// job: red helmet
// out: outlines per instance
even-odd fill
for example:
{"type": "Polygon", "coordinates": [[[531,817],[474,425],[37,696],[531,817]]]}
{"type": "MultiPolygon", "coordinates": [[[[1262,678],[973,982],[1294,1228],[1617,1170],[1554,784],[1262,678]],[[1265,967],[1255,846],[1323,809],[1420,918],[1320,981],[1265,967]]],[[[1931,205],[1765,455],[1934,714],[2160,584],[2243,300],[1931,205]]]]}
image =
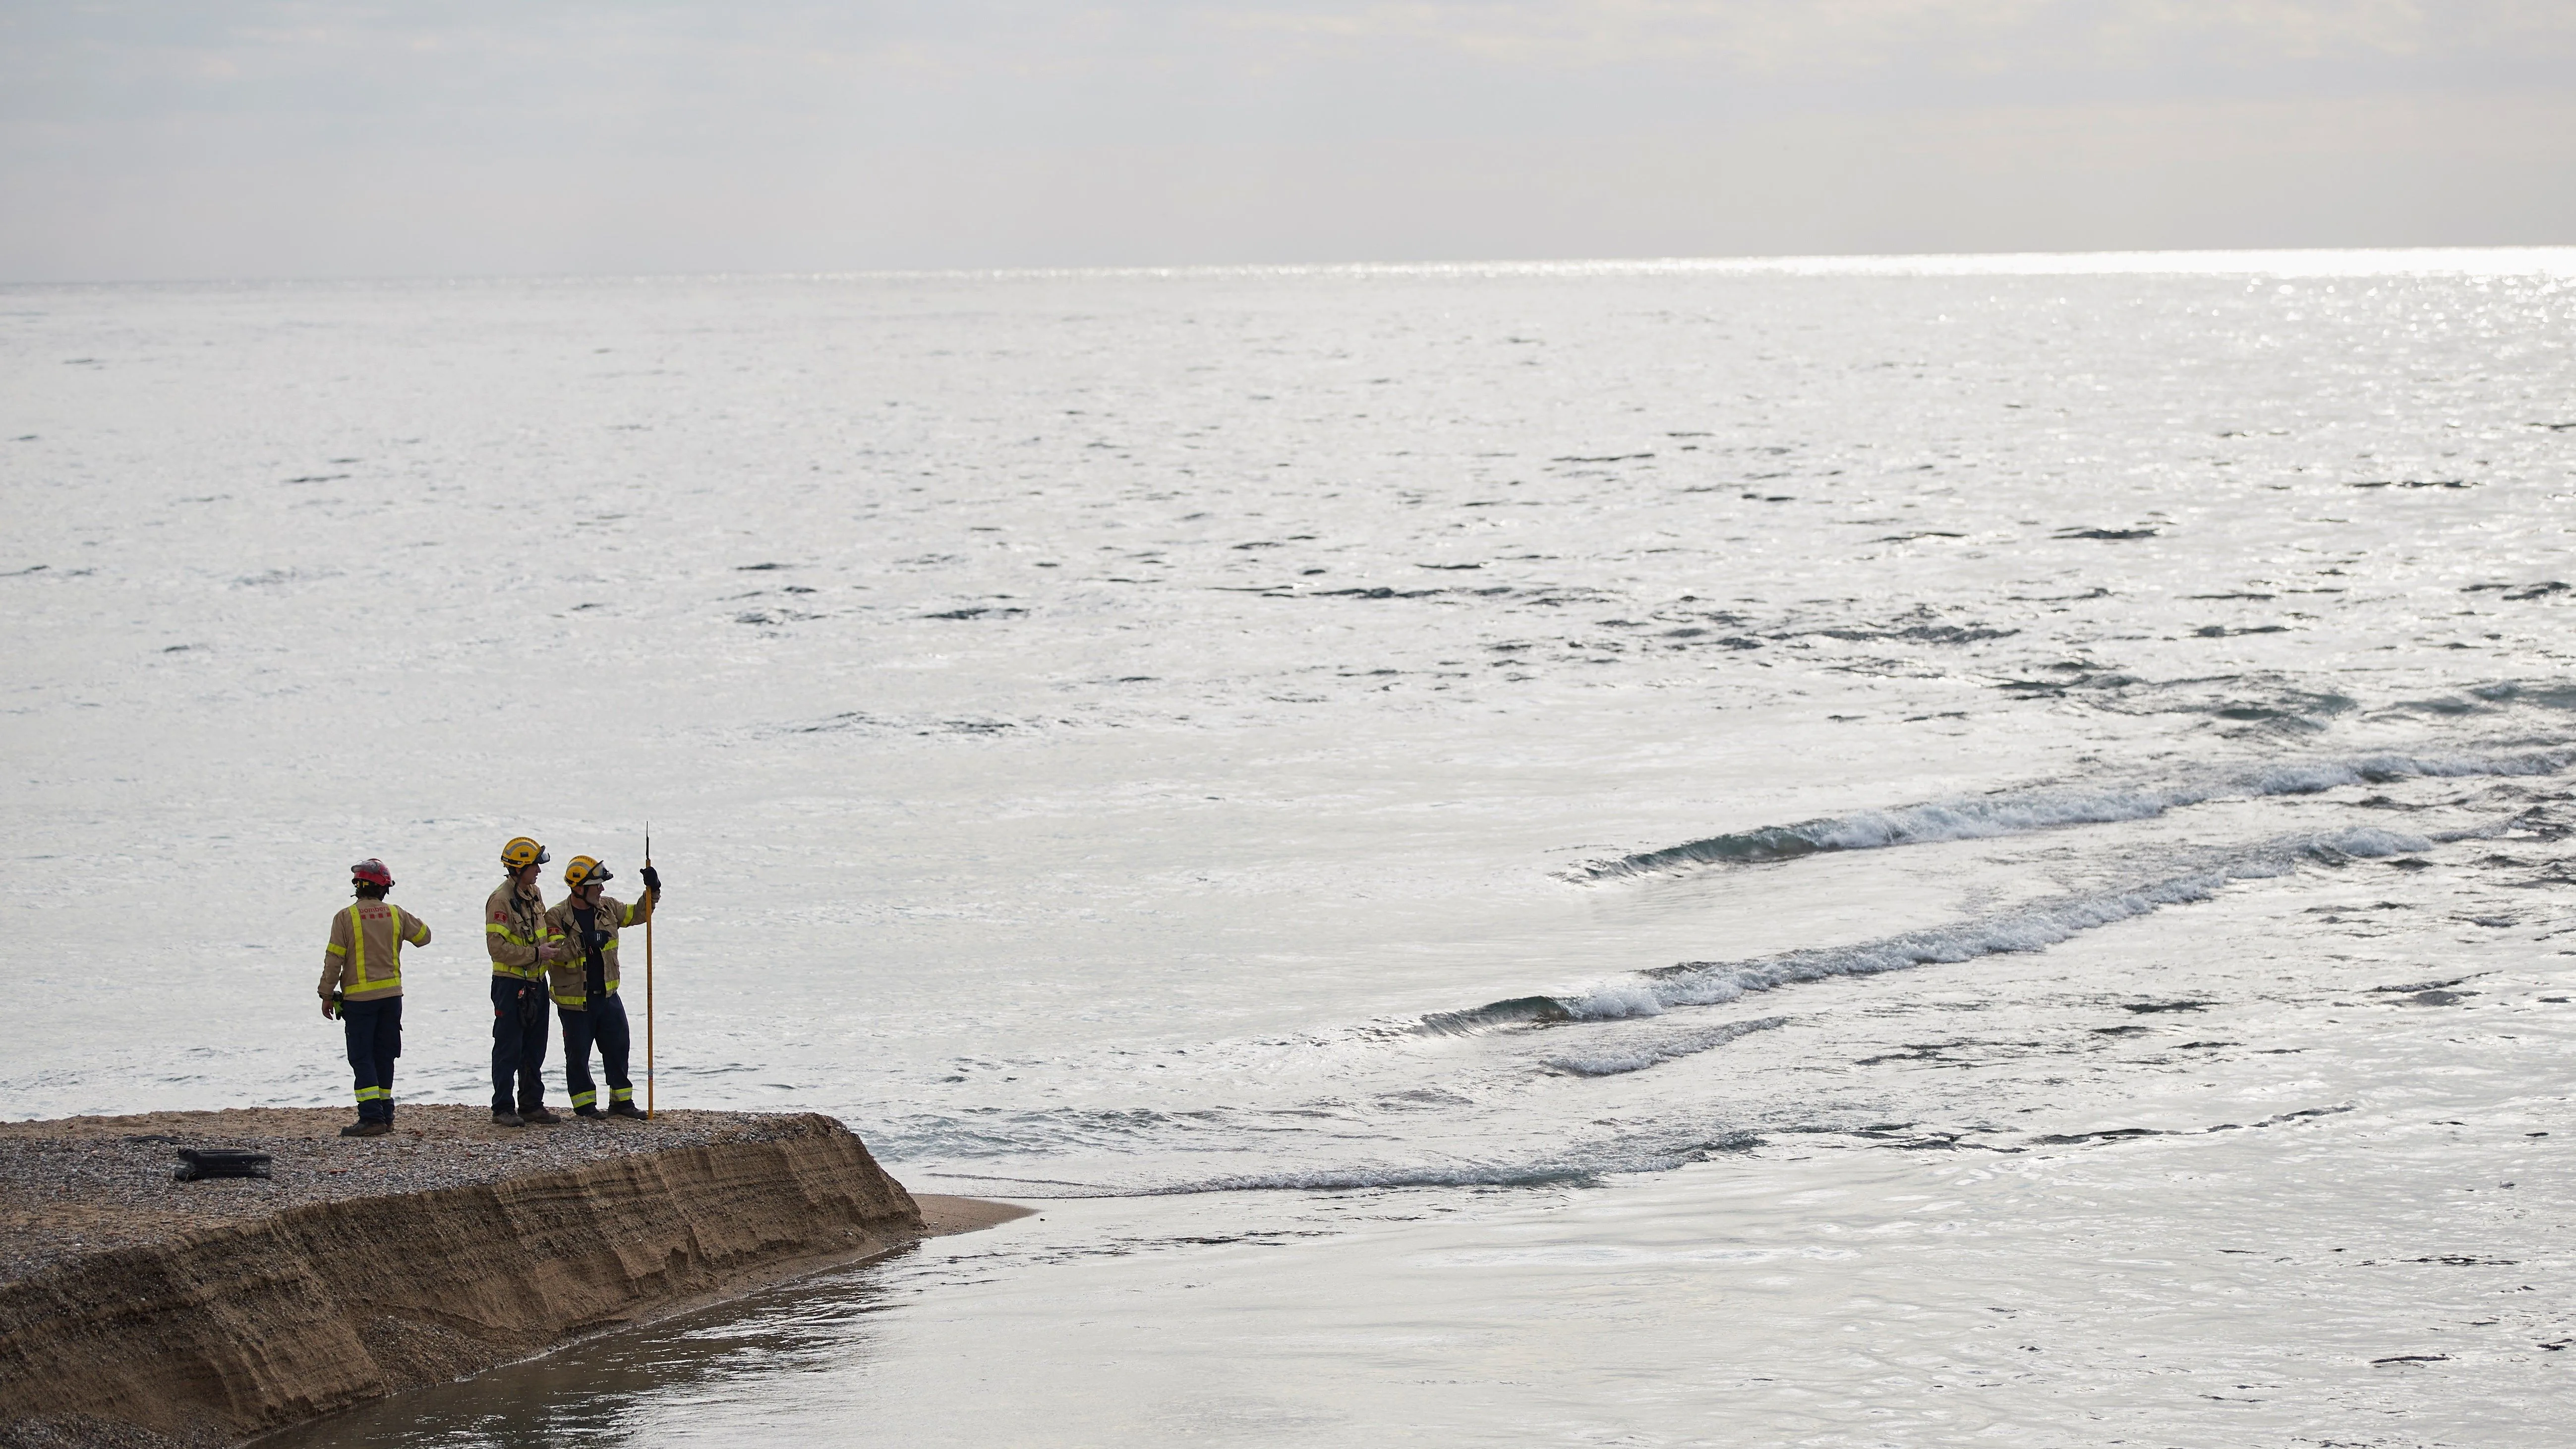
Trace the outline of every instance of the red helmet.
{"type": "Polygon", "coordinates": [[[384,887],[392,887],[394,881],[389,869],[380,859],[370,858],[353,865],[350,869],[354,881],[373,884],[384,887]]]}

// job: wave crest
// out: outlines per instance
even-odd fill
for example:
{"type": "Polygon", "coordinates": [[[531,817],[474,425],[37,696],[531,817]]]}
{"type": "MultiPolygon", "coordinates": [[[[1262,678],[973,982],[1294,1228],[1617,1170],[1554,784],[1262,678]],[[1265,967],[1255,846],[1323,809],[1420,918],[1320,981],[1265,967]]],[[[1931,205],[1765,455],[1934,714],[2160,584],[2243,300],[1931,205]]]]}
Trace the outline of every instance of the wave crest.
{"type": "Polygon", "coordinates": [[[2221,798],[2312,794],[2356,784],[2384,784],[2406,779],[2552,775],[2576,761],[2576,751],[2557,750],[2486,756],[2427,756],[2379,754],[2344,760],[2269,764],[2197,781],[2146,787],[2044,787],[1856,813],[1725,834],[1579,867],[1568,878],[1583,882],[1665,873],[1695,865],[1767,863],[1826,853],[2001,836],[2068,826],[2140,820],[2221,798]]]}
{"type": "Polygon", "coordinates": [[[2429,837],[2369,827],[2330,833],[2286,836],[2229,855],[2212,865],[2130,888],[2066,896],[1996,914],[1845,946],[1804,949],[1743,961],[1689,961],[1645,971],[1567,996],[1524,997],[1424,1019],[1423,1028],[1434,1032],[1563,1021],[1605,1021],[1658,1015],[1675,1007],[1726,1004],[1753,992],[1833,977],[1868,975],[1929,964],[1958,963],[1988,955],[2041,950],[2088,931],[2176,905],[2208,900],[2233,881],[2286,876],[2308,862],[2331,864],[2414,853],[2441,841],[2471,838],[2490,831],[2451,832],[2429,837]]]}

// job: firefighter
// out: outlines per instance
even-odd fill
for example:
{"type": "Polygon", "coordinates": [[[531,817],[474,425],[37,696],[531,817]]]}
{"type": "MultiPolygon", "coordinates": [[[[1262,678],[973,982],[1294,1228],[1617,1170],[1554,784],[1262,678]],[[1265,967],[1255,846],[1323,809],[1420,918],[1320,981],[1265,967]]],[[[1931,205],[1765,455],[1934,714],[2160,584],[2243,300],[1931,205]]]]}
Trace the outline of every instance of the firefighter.
{"type": "Polygon", "coordinates": [[[343,1022],[347,1057],[354,1074],[359,1121],[340,1130],[343,1137],[377,1137],[392,1133],[394,1062],[401,1052],[401,946],[429,944],[432,932],[425,922],[384,899],[395,881],[382,860],[370,858],[350,867],[355,904],[335,914],[318,989],[323,1016],[343,1022]]]}
{"type": "Polygon", "coordinates": [[[548,1036],[545,983],[547,968],[565,953],[565,946],[547,924],[546,910],[537,881],[540,866],[551,856],[535,839],[523,836],[508,841],[500,855],[507,877],[486,899],[486,949],[493,963],[491,998],[495,1013],[492,1058],[494,1124],[507,1127],[558,1122],[559,1117],[544,1107],[542,1068],[548,1036]]]}
{"type": "Polygon", "coordinates": [[[581,855],[569,863],[564,877],[572,894],[545,914],[548,928],[565,943],[563,956],[551,967],[551,988],[563,1028],[567,1087],[576,1115],[586,1119],[645,1116],[634,1104],[628,1070],[630,1035],[625,1009],[619,997],[618,930],[650,920],[661,892],[658,872],[649,864],[641,869],[646,891],[641,902],[631,906],[604,895],[605,883],[614,877],[602,861],[581,855]],[[590,1047],[596,1041],[612,1099],[603,1114],[589,1069],[590,1047]]]}

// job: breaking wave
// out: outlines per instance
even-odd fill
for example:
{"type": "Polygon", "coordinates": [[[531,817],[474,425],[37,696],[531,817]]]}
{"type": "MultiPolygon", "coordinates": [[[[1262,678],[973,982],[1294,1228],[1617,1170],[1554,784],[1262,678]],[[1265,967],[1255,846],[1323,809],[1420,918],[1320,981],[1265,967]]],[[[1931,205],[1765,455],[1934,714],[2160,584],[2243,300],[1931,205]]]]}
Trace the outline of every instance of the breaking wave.
{"type": "Polygon", "coordinates": [[[2355,784],[2381,784],[2415,778],[2542,775],[2558,773],[2576,760],[2576,751],[2555,750],[2491,756],[2423,756],[2380,754],[2350,760],[2273,764],[2173,785],[2118,788],[2044,787],[1857,813],[1727,834],[1580,867],[1569,878],[1585,882],[1668,872],[1695,865],[1764,863],[1822,853],[2002,836],[2064,826],[2132,821],[2221,798],[2312,794],[2355,784]]]}
{"type": "Polygon", "coordinates": [[[2233,881],[2279,877],[2294,872],[2302,864],[2391,857],[2423,850],[2438,842],[2482,836],[2487,830],[2447,832],[2428,837],[2362,827],[2340,832],[2286,836],[2232,853],[2212,865],[2127,889],[2070,895],[1952,924],[1839,947],[1802,949],[1743,961],[1693,961],[1651,970],[1570,995],[1522,997],[1424,1018],[1421,1029],[1436,1033],[1472,1032],[1497,1027],[1654,1016],[1674,1007],[1718,1005],[1781,986],[1844,976],[1870,975],[1928,964],[1961,962],[1988,955],[2040,950],[2095,929],[2176,905],[2211,899],[2233,881]]]}

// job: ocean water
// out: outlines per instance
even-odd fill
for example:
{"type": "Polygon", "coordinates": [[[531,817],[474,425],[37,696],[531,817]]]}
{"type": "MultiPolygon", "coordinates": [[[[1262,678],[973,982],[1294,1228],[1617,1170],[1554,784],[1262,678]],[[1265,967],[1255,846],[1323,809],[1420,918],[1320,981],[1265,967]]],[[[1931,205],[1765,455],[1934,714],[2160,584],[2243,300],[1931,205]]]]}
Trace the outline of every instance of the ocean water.
{"type": "Polygon", "coordinates": [[[671,892],[654,947],[655,1094],[661,1104],[832,1112],[917,1189],[1027,1201],[1039,1216],[326,1422],[283,1444],[654,1444],[2555,1445],[2570,1396],[2576,1049],[2576,252],[2506,251],[0,289],[0,606],[5,622],[0,1114],[346,1102],[345,1068],[309,994],[348,861],[379,854],[439,937],[409,960],[401,1099],[482,1100],[488,1043],[477,910],[512,834],[603,857],[631,884],[647,828],[671,892]]]}

